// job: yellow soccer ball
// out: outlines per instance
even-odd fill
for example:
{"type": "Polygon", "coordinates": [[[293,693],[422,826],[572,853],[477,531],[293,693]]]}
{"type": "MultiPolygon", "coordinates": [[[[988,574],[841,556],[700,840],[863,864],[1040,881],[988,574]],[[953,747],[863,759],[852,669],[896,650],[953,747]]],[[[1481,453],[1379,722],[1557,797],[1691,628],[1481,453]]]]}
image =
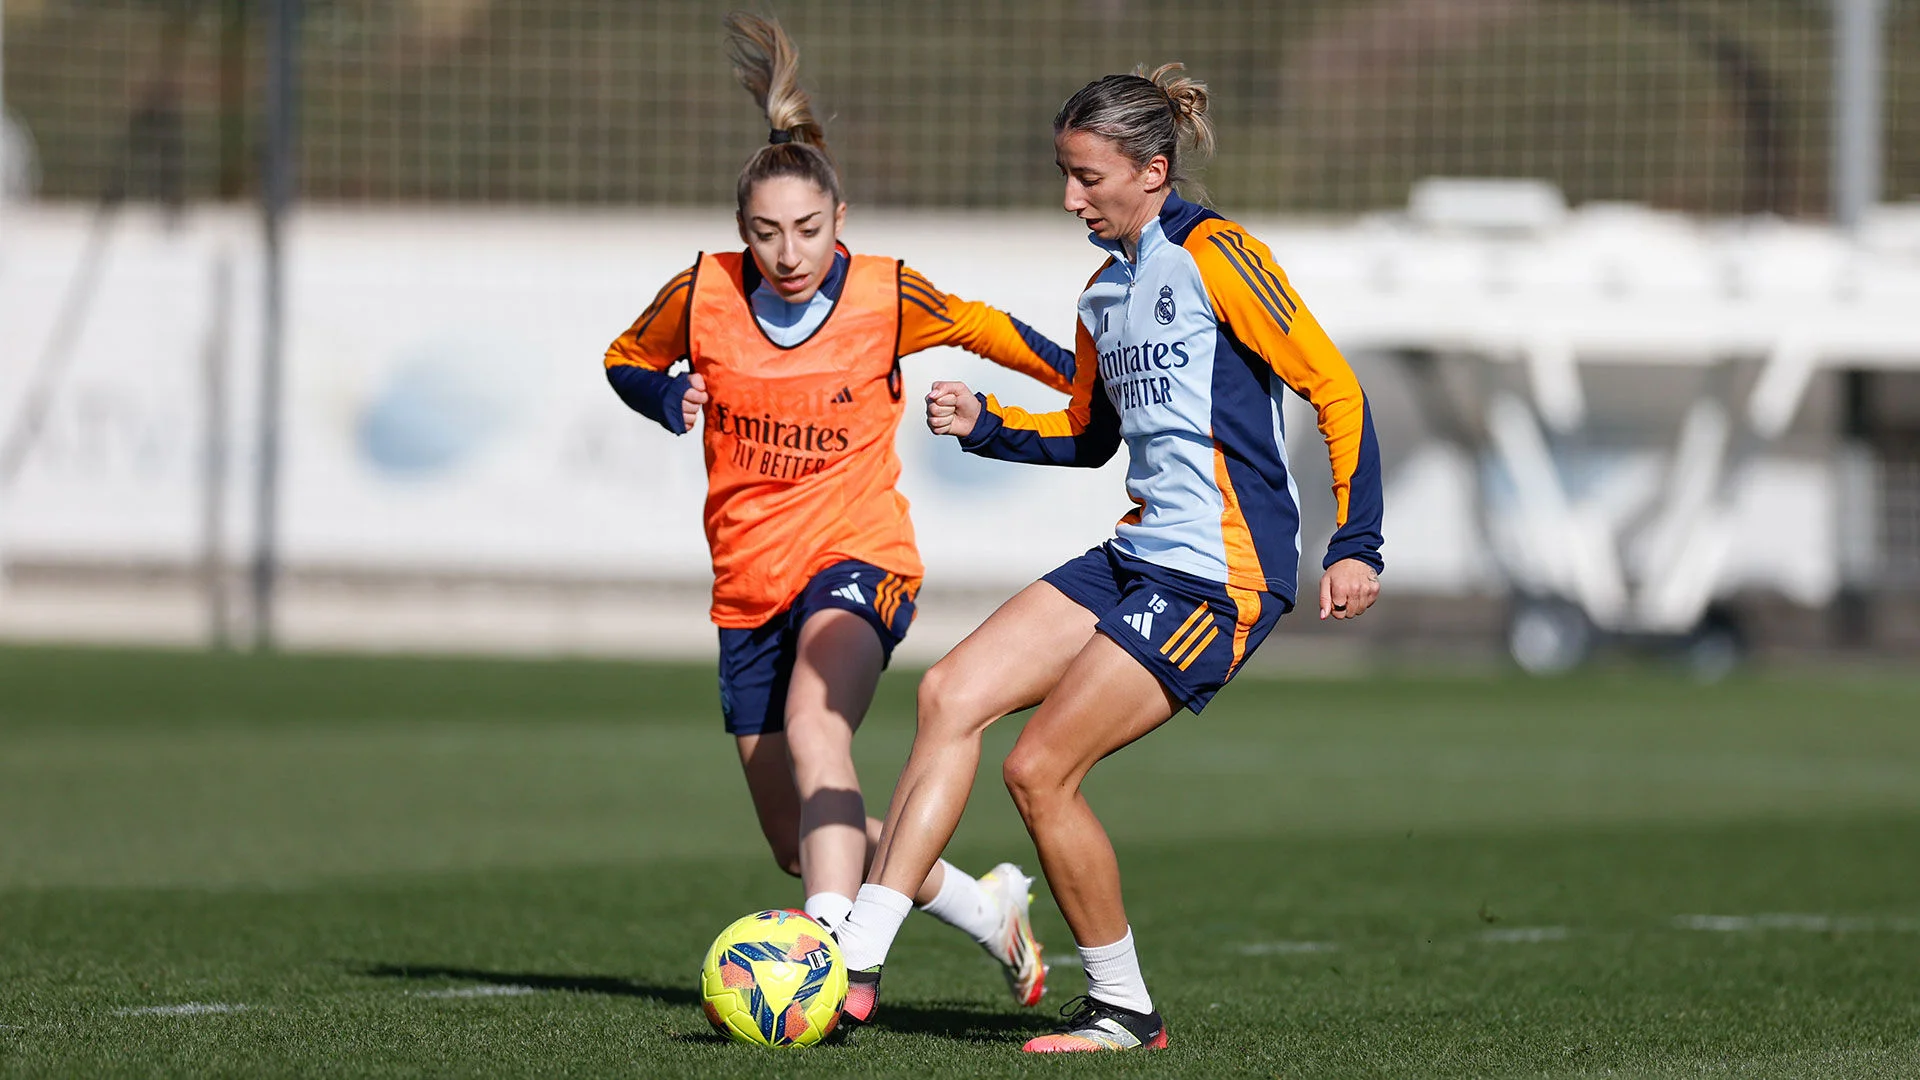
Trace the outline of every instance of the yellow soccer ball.
{"type": "Polygon", "coordinates": [[[701,990],[705,1014],[716,1029],[735,1041],[768,1046],[809,1046],[827,1037],[837,1025],[847,990],[847,971],[838,945],[818,922],[799,910],[768,910],[745,916],[724,929],[708,951],[702,971],[701,990]]]}

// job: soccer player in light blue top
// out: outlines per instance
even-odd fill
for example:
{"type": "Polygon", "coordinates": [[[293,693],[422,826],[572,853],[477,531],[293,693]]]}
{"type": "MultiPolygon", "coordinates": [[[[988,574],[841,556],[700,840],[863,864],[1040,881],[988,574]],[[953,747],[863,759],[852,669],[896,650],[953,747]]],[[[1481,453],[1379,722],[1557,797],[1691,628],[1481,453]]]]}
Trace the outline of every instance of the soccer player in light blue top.
{"type": "Polygon", "coordinates": [[[1038,704],[1004,766],[1005,780],[1036,844],[1049,884],[1080,948],[1090,986],[1057,1033],[1029,1041],[1030,1052],[1164,1048],[1167,1034],[1139,969],[1112,845],[1079,788],[1094,763],[1152,731],[1184,707],[1199,713],[1294,604],[1300,547],[1297,496],[1285,452],[1280,402],[1289,390],[1311,402],[1330,455],[1338,519],[1317,592],[1320,618],[1354,619],[1375,601],[1382,561],[1380,465],[1366,398],[1350,369],[1262,244],[1229,220],[1176,194],[1183,166],[1212,150],[1206,88],[1176,65],[1095,80],[1068,100],[1053,123],[1066,207],[1110,255],[1079,298],[1075,392],[1067,410],[1039,416],[972,393],[960,383],[936,383],[927,400],[929,425],[978,455],[1037,464],[1098,467],[1124,444],[1130,461],[1125,487],[1136,507],[1119,521],[1114,539],[1060,567],[1006,603],[922,679],[916,740],[895,792],[867,880],[837,934],[853,976],[843,1018],[858,1025],[874,1015],[881,965],[920,882],[958,825],[979,761],[982,732],[1000,717],[1038,704]]]}

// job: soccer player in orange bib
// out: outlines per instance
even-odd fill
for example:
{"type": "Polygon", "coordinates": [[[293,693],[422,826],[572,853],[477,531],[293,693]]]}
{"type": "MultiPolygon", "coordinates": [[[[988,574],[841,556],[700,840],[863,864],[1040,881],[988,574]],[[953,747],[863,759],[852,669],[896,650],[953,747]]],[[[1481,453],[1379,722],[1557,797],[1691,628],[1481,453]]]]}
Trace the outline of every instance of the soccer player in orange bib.
{"type": "MultiPolygon", "coordinates": [[[[765,837],[778,864],[803,880],[806,912],[832,929],[851,908],[881,824],[865,813],[850,746],[892,651],[908,630],[923,572],[905,499],[895,490],[901,467],[893,444],[905,407],[899,357],[944,344],[965,348],[1064,392],[1072,387],[1075,356],[1000,311],[942,292],[896,259],[852,254],[838,242],[847,207],[819,125],[797,80],[797,53],[777,22],[738,14],[726,20],[735,72],[768,116],[771,140],[745,164],[737,185],[738,227],[747,251],[703,255],[670,282],[605,355],[606,376],[626,404],[679,435],[701,418],[709,485],[704,517],[715,577],[711,615],[720,635],[720,698],[765,837]]],[[[1017,1001],[1032,1006],[1043,995],[1046,971],[1029,917],[1031,878],[1005,863],[975,879],[941,859],[911,889],[919,908],[968,933],[1000,963],[1017,1001]]]]}
{"type": "Polygon", "coordinates": [[[905,894],[936,860],[959,822],[979,762],[983,730],[1002,716],[1037,705],[1004,765],[1004,779],[1036,845],[1049,885],[1078,945],[1090,992],[1067,1006],[1060,1030],[1027,1042],[1028,1052],[1120,1051],[1166,1047],[1168,1033],[1141,974],[1112,844],[1080,789],[1094,764],[1154,730],[1183,708],[1199,714],[1294,605],[1301,549],[1298,504],[1281,426],[1281,399],[1293,391],[1313,404],[1331,462],[1339,525],[1325,554],[1317,602],[1320,618],[1354,619],[1374,603],[1381,567],[1381,470],[1367,400],[1354,374],[1262,244],[1234,222],[1175,193],[1184,165],[1203,157],[1213,144],[1206,88],[1173,65],[1090,82],[1065,103],[1053,122],[1057,160],[1065,179],[1065,202],[1107,257],[1078,300],[1078,381],[1069,409],[1039,416],[943,381],[927,396],[928,425],[977,455],[1036,464],[1099,467],[1125,446],[1132,508],[1106,543],[1066,563],[1015,596],[925,675],[920,687],[918,729],[865,884],[836,935],[852,972],[842,1022],[863,1023],[875,1013],[882,963],[911,901],[905,894]]]}

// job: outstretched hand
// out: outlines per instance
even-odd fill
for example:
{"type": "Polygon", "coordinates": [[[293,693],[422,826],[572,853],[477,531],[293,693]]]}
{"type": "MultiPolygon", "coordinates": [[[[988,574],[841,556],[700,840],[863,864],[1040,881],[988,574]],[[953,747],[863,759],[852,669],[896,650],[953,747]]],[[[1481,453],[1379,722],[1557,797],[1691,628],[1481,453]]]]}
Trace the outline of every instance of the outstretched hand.
{"type": "Polygon", "coordinates": [[[1320,589],[1320,618],[1352,619],[1365,612],[1377,598],[1380,588],[1378,575],[1371,566],[1359,560],[1350,558],[1337,561],[1324,572],[1320,589]]]}
{"type": "Polygon", "coordinates": [[[692,371],[688,376],[689,389],[683,394],[681,405],[683,416],[683,431],[693,431],[694,423],[710,399],[702,375],[692,371]]]}
{"type": "Polygon", "coordinates": [[[961,437],[970,434],[981,411],[981,403],[966,384],[956,381],[936,381],[926,397],[928,427],[934,434],[961,437]]]}

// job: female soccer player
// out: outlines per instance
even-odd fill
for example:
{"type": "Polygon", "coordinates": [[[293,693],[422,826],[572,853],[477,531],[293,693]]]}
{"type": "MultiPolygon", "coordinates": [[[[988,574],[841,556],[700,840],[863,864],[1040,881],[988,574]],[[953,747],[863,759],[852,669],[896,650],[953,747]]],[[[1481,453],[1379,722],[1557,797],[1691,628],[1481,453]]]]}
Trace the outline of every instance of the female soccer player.
{"type": "MultiPolygon", "coordinates": [[[[679,435],[701,417],[709,484],[704,518],[715,574],[712,614],[720,635],[720,698],[765,838],[780,866],[803,879],[806,912],[832,928],[850,909],[880,825],[865,813],[850,746],[892,651],[908,631],[923,570],[904,498],[895,489],[901,468],[893,443],[904,410],[899,358],[934,346],[958,345],[1063,391],[1071,389],[1074,356],[1001,311],[942,292],[897,260],[851,253],[838,242],[847,207],[821,129],[797,80],[797,51],[776,22],[739,14],[727,20],[735,72],[769,118],[771,138],[744,166],[737,183],[738,228],[747,251],[703,255],[672,280],[605,355],[607,377],[626,404],[679,435]]],[[[1017,1000],[1033,1006],[1044,992],[1045,970],[1028,914],[1030,878],[1004,863],[977,880],[943,861],[931,861],[908,890],[924,910],[972,935],[1002,966],[1017,1000]]]]}
{"type": "Polygon", "coordinates": [[[1090,993],[1070,1005],[1061,1031],[1028,1042],[1029,1052],[1165,1047],[1167,1034],[1140,974],[1112,845],[1079,789],[1093,763],[1149,733],[1183,707],[1199,713],[1294,604],[1299,544],[1298,510],[1282,439],[1280,398],[1289,388],[1313,403],[1330,454],[1339,525],[1325,557],[1319,596],[1321,618],[1351,619],[1366,611],[1378,592],[1381,505],[1378,457],[1365,398],[1353,373],[1291,288],[1266,247],[1228,220],[1175,194],[1184,166],[1212,150],[1207,90],[1172,63],[1151,73],[1103,77],[1071,96],[1053,121],[1058,164],[1065,175],[1065,205],[1110,255],[1080,298],[1075,396],[1064,412],[1036,415],[971,394],[962,383],[936,383],[927,400],[929,425],[975,454],[1029,463],[1098,467],[1124,442],[1131,457],[1126,489],[1136,505],[1105,544],[1067,563],[1012,598],[927,674],[920,685],[918,732],[857,903],[836,934],[856,978],[845,1012],[856,1024],[873,1016],[882,963],[916,888],[957,827],[979,760],[983,729],[1005,714],[1039,704],[1004,764],[1004,776],[1084,961],[1090,993]]]}

